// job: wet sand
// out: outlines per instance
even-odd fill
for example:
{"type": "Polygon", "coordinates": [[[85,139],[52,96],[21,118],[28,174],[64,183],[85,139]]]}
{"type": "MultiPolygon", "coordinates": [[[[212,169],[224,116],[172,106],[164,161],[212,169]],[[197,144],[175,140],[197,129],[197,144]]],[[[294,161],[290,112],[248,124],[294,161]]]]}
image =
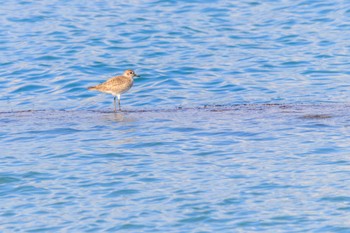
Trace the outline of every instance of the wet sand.
{"type": "Polygon", "coordinates": [[[122,115],[134,117],[164,117],[168,118],[183,116],[193,115],[194,119],[198,115],[210,117],[216,113],[233,115],[231,116],[239,119],[250,118],[254,118],[259,119],[272,117],[275,118],[296,118],[308,120],[319,120],[333,118],[350,118],[349,109],[350,111],[350,104],[339,104],[328,103],[324,104],[248,104],[226,105],[208,105],[200,107],[182,107],[158,109],[127,109],[120,112],[114,113],[114,111],[94,110],[32,110],[10,111],[0,111],[0,120],[20,118],[45,118],[54,120],[55,118],[59,120],[63,118],[78,118],[80,119],[110,115],[122,115]]]}

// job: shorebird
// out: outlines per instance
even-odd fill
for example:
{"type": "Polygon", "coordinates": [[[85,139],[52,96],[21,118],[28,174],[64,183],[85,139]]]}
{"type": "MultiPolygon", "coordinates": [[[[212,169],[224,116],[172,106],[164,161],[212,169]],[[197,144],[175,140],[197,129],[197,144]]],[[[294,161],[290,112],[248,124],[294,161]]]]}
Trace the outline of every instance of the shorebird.
{"type": "Polygon", "coordinates": [[[122,94],[129,90],[133,85],[133,77],[139,77],[133,70],[127,69],[129,70],[124,71],[123,75],[113,77],[102,83],[98,85],[90,87],[88,87],[88,90],[95,90],[106,93],[112,94],[114,97],[114,109],[115,113],[117,111],[116,106],[116,98],[118,97],[119,112],[120,110],[121,112],[120,98],[121,94],[122,94]]]}

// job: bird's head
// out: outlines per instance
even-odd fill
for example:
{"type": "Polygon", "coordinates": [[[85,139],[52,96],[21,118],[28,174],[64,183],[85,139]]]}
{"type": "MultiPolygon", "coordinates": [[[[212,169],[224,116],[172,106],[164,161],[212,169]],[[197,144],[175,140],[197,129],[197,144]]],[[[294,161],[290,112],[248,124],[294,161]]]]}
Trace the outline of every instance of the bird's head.
{"type": "Polygon", "coordinates": [[[138,75],[132,70],[129,69],[123,72],[125,73],[123,75],[127,77],[133,78],[134,77],[139,77],[139,75],[138,75]]]}

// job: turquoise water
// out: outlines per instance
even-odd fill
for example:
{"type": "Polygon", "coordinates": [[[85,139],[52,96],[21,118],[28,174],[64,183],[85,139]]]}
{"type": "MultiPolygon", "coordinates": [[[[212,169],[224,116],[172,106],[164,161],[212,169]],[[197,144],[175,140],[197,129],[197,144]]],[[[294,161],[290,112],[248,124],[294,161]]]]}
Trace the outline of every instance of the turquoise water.
{"type": "Polygon", "coordinates": [[[1,147],[0,170],[0,232],[350,232],[350,104],[349,82],[350,70],[350,4],[345,1],[224,1],[125,1],[43,1],[3,1],[0,10],[0,143],[1,147]],[[85,90],[89,87],[130,68],[142,76],[135,80],[134,87],[121,97],[124,112],[113,114],[113,96],[85,90]]]}

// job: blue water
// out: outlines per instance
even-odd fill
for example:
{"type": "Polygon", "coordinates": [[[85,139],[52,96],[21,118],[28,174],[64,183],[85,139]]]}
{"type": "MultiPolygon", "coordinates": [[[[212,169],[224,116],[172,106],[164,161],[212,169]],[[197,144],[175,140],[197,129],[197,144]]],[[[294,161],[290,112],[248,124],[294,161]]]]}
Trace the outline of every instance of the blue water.
{"type": "Polygon", "coordinates": [[[350,20],[350,1],[291,0],[279,1],[180,1],[88,1],[22,1],[1,1],[0,14],[0,232],[350,232],[350,20]],[[129,92],[121,95],[124,112],[113,114],[113,96],[85,90],[87,86],[95,85],[130,68],[140,75],[129,92]]]}

